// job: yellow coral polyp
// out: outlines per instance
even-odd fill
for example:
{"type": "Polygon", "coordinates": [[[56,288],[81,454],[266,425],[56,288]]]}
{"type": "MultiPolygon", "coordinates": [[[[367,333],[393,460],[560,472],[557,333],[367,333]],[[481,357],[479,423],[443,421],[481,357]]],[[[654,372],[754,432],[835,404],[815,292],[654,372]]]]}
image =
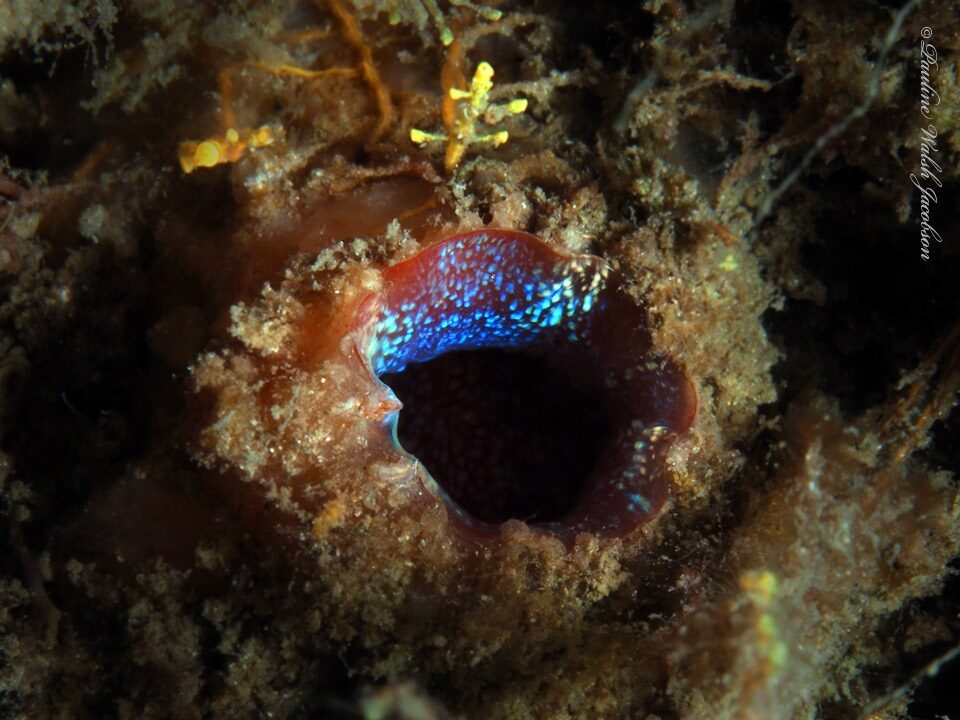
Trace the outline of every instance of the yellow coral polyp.
{"type": "Polygon", "coordinates": [[[221,164],[235,162],[243,156],[248,148],[260,148],[273,144],[277,138],[277,131],[268,125],[251,131],[241,132],[233,128],[228,129],[222,136],[209,138],[199,141],[183,141],[179,147],[179,162],[184,173],[189,174],[200,168],[211,168],[221,164]]]}
{"type": "Polygon", "coordinates": [[[772,615],[765,613],[760,616],[757,624],[757,628],[761,638],[768,640],[776,636],[776,625],[772,615]]]}
{"type": "Polygon", "coordinates": [[[413,142],[418,144],[422,144],[427,142],[446,139],[446,135],[425,132],[414,128],[410,132],[410,137],[413,142]]]}
{"type": "Polygon", "coordinates": [[[257,148],[265,147],[274,143],[277,136],[276,132],[271,126],[264,126],[254,131],[251,135],[248,142],[250,147],[257,148]]]}
{"type": "Polygon", "coordinates": [[[777,641],[770,646],[769,659],[776,669],[782,668],[786,663],[789,657],[789,649],[785,643],[777,641]]]}
{"type": "Polygon", "coordinates": [[[181,167],[184,173],[189,174],[199,168],[210,168],[226,162],[227,152],[224,142],[216,138],[211,138],[203,141],[183,141],[179,147],[179,159],[181,167]]]}
{"type": "Polygon", "coordinates": [[[433,133],[414,128],[410,132],[410,140],[419,145],[436,141],[447,141],[444,164],[447,171],[451,171],[458,166],[469,146],[473,144],[492,144],[496,147],[508,142],[509,133],[503,130],[487,134],[479,134],[476,128],[481,117],[487,124],[495,123],[510,115],[522,114],[529,106],[526,98],[513,99],[503,104],[493,105],[489,104],[489,94],[493,87],[494,68],[487,62],[481,62],[476,68],[468,89],[450,87],[446,95],[458,106],[450,119],[445,116],[447,133],[433,133]]]}
{"type": "Polygon", "coordinates": [[[762,571],[752,571],[744,573],[740,578],[741,589],[758,605],[765,607],[771,603],[777,591],[778,585],[777,575],[768,570],[762,571]]]}
{"type": "Polygon", "coordinates": [[[215,140],[209,140],[199,143],[193,153],[192,159],[195,165],[199,167],[212,167],[218,164],[222,161],[226,154],[224,146],[219,142],[215,140]]]}

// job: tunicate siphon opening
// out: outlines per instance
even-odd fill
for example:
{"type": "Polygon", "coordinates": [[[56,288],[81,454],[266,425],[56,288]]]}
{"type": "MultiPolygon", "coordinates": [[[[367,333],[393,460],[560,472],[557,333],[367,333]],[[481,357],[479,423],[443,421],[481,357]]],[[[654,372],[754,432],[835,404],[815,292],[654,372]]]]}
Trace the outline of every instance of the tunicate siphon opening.
{"type": "Polygon", "coordinates": [[[605,406],[595,387],[590,387],[549,362],[547,358],[503,349],[450,352],[427,362],[411,364],[402,372],[385,374],[381,378],[404,404],[397,419],[397,436],[404,449],[418,458],[443,490],[471,516],[489,524],[516,518],[531,522],[557,521],[572,510],[608,437],[609,423],[605,406]]]}
{"type": "Polygon", "coordinates": [[[692,387],[674,364],[652,353],[644,309],[624,293],[618,277],[601,257],[561,254],[533,236],[514,231],[495,230],[455,235],[383,271],[382,288],[362,301],[351,336],[369,371],[397,397],[403,409],[390,412],[383,420],[398,449],[419,461],[425,488],[444,501],[456,526],[472,537],[492,537],[502,522],[516,518],[568,538],[581,531],[619,537],[656,516],[666,502],[668,483],[664,456],[677,432],[688,428],[696,408],[692,387]]]}

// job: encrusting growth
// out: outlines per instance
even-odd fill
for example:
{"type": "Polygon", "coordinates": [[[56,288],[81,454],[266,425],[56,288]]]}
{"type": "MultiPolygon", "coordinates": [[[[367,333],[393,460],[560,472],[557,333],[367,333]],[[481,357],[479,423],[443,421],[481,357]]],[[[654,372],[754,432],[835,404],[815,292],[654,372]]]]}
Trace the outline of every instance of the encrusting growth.
{"type": "MultiPolygon", "coordinates": [[[[180,143],[178,152],[181,168],[185,173],[237,161],[251,148],[255,149],[274,144],[283,129],[267,124],[254,130],[239,128],[234,107],[233,77],[238,71],[247,68],[257,69],[276,76],[290,76],[310,81],[333,76],[360,76],[369,87],[377,107],[378,119],[368,142],[377,142],[387,131],[394,119],[394,109],[388,89],[382,80],[374,62],[371,46],[364,39],[356,19],[340,0],[326,0],[322,3],[338,19],[343,37],[361,59],[356,67],[336,67],[314,70],[287,63],[270,63],[257,60],[236,63],[221,71],[219,80],[221,101],[220,121],[223,133],[200,140],[190,140],[180,143]]],[[[507,131],[482,132],[477,128],[480,122],[492,127],[508,116],[524,113],[528,106],[527,98],[518,98],[496,104],[490,102],[494,71],[490,63],[484,61],[477,66],[468,87],[461,68],[464,60],[464,49],[448,26],[435,0],[421,3],[391,2],[389,20],[392,25],[407,17],[419,26],[430,16],[436,26],[442,43],[450,48],[441,76],[444,93],[442,118],[447,132],[433,133],[414,128],[410,132],[410,139],[419,145],[437,141],[446,142],[444,166],[450,172],[460,164],[469,146],[476,144],[502,145],[510,138],[507,131]]],[[[499,21],[503,12],[457,0],[452,5],[467,8],[486,20],[499,21]]],[[[277,39],[300,41],[329,37],[329,31],[320,29],[281,34],[277,39]]]]}
{"type": "MultiPolygon", "coordinates": [[[[31,1],[40,14],[0,23],[6,69],[0,80],[0,367],[0,525],[8,530],[0,578],[0,717],[272,718],[343,717],[725,720],[892,720],[936,714],[960,655],[955,566],[960,553],[960,494],[956,471],[960,432],[960,329],[946,243],[938,272],[897,259],[915,222],[901,165],[917,144],[914,124],[900,117],[914,105],[915,37],[928,24],[940,46],[938,142],[960,148],[955,38],[960,30],[956,3],[918,4],[790,3],[790,12],[749,14],[733,3],[598,3],[588,17],[563,4],[468,0],[313,0],[283,3],[131,3],[80,38],[76,27],[121,4],[31,1]],[[82,73],[61,60],[101,53],[82,73]],[[43,8],[59,7],[74,19],[43,19],[43,8]]],[[[942,162],[944,188],[959,171],[942,162]]]]}
{"type": "MultiPolygon", "coordinates": [[[[454,41],[455,37],[446,20],[436,0],[388,0],[389,21],[391,25],[397,25],[405,18],[422,30],[428,21],[432,21],[443,45],[448,47],[454,41]]],[[[466,0],[450,0],[451,5],[468,9],[486,20],[497,21],[502,18],[502,11],[498,9],[485,7],[466,0]]]]}
{"type": "MultiPolygon", "coordinates": [[[[317,4],[326,5],[340,23],[343,37],[359,57],[360,61],[357,67],[336,67],[314,70],[286,63],[270,63],[259,61],[245,61],[230,66],[221,71],[219,78],[221,102],[221,124],[224,129],[223,134],[198,141],[190,140],[180,143],[178,151],[181,168],[186,174],[200,168],[235,162],[243,156],[248,148],[260,148],[273,144],[282,132],[269,124],[253,130],[238,129],[234,107],[233,77],[240,69],[253,68],[278,76],[290,76],[306,80],[340,76],[360,76],[369,87],[375,101],[379,118],[368,141],[374,142],[380,139],[392,123],[394,112],[388,89],[384,84],[373,61],[372,50],[363,37],[357,21],[340,0],[326,0],[317,4]]],[[[297,33],[284,33],[278,38],[299,41],[323,38],[329,34],[326,30],[312,31],[297,33]]]]}

